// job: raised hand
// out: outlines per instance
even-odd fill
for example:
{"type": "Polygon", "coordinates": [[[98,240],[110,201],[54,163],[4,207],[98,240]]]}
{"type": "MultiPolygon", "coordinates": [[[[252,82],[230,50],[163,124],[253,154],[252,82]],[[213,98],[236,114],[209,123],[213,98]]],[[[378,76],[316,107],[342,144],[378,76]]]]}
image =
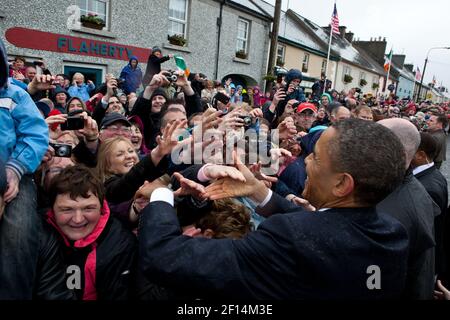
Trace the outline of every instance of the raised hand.
{"type": "Polygon", "coordinates": [[[151,154],[152,162],[156,165],[160,162],[163,157],[171,153],[174,148],[178,147],[191,142],[192,138],[190,137],[181,141],[178,140],[178,136],[175,135],[176,132],[180,130],[185,130],[187,120],[178,120],[166,125],[163,131],[163,135],[156,137],[157,147],[152,150],[151,154]]]}
{"type": "Polygon", "coordinates": [[[163,180],[159,178],[157,179],[156,179],[151,182],[145,181],[144,183],[138,190],[135,194],[134,200],[141,198],[150,199],[151,195],[155,189],[163,187],[167,187],[167,183],[163,180]]]}
{"type": "Polygon", "coordinates": [[[259,202],[264,200],[264,192],[266,189],[264,183],[258,180],[253,174],[238,158],[236,152],[233,152],[233,157],[235,162],[235,166],[244,177],[247,182],[244,182],[227,177],[218,180],[206,187],[206,192],[204,196],[212,200],[216,200],[226,198],[244,196],[249,196],[259,202]]]}
{"type": "Polygon", "coordinates": [[[272,100],[273,105],[277,106],[279,102],[285,99],[286,95],[286,93],[283,88],[281,88],[277,90],[273,98],[273,102],[272,100]]]}
{"type": "Polygon", "coordinates": [[[219,165],[211,164],[213,165],[206,165],[203,170],[204,170],[204,174],[211,180],[223,178],[228,177],[235,180],[243,182],[247,182],[244,176],[239,170],[234,167],[229,166],[219,165]]]}
{"type": "Polygon", "coordinates": [[[262,109],[258,108],[257,108],[250,110],[250,116],[254,117],[258,117],[262,118],[263,117],[263,113],[262,109]]]}
{"type": "Polygon", "coordinates": [[[158,74],[155,74],[152,79],[148,86],[152,88],[153,90],[159,87],[161,87],[168,86],[170,83],[164,75],[167,71],[162,71],[158,74]]]}
{"type": "Polygon", "coordinates": [[[181,175],[181,174],[176,172],[172,175],[180,182],[180,188],[174,192],[175,197],[176,196],[183,196],[190,195],[198,199],[202,199],[202,196],[205,192],[205,187],[202,185],[186,178],[181,175]]]}
{"type": "Polygon", "coordinates": [[[43,74],[41,75],[36,75],[33,79],[28,85],[28,89],[27,90],[30,95],[32,95],[39,91],[45,90],[49,90],[57,87],[53,84],[55,80],[55,76],[47,75],[43,74]]]}
{"type": "Polygon", "coordinates": [[[53,115],[46,118],[45,121],[49,127],[50,126],[56,124],[60,124],[66,122],[67,120],[67,114],[56,114],[58,115],[53,115]]]}
{"type": "Polygon", "coordinates": [[[94,138],[98,138],[99,134],[98,126],[95,120],[89,116],[86,112],[84,112],[79,115],[84,119],[84,127],[83,129],[75,130],[75,134],[80,137],[83,136],[87,141],[91,141],[96,139],[94,138]]]}
{"type": "Polygon", "coordinates": [[[279,124],[277,128],[278,129],[279,139],[284,140],[286,140],[292,138],[297,134],[297,130],[293,120],[289,117],[287,117],[284,121],[279,124]]]}

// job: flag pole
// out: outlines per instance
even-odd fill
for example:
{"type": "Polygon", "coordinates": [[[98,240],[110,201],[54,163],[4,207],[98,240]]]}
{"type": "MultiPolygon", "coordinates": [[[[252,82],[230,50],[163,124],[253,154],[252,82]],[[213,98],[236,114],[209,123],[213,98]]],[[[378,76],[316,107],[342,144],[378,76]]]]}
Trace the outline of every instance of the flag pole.
{"type": "MultiPolygon", "coordinates": [[[[327,85],[327,79],[328,69],[330,57],[331,47],[333,31],[333,27],[331,23],[330,24],[330,29],[329,42],[327,58],[325,73],[324,86],[323,93],[325,93],[327,85]]],[[[332,89],[334,85],[332,82],[332,89]]],[[[335,3],[336,5],[336,0],[335,3]]]]}
{"type": "MultiPolygon", "coordinates": [[[[392,63],[392,59],[393,49],[392,47],[391,50],[389,54],[390,61],[389,62],[388,70],[387,75],[385,88],[385,92],[390,90],[388,90],[388,85],[390,73],[392,63]]],[[[388,106],[387,110],[388,114],[387,112],[388,119],[390,116],[390,106],[388,106]]]]}
{"type": "Polygon", "coordinates": [[[389,54],[390,59],[387,74],[385,89],[385,93],[388,89],[388,85],[390,73],[392,62],[392,54],[393,50],[391,47],[391,50],[389,54]]]}

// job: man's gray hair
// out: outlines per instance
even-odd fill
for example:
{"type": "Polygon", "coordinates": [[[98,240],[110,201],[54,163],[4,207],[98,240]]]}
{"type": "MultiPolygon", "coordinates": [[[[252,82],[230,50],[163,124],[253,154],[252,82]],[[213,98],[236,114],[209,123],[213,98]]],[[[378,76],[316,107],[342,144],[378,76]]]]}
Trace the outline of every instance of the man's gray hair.
{"type": "Polygon", "coordinates": [[[409,166],[412,160],[419,147],[421,139],[420,138],[420,134],[417,128],[409,121],[405,119],[393,118],[389,119],[385,119],[378,122],[380,124],[390,129],[397,136],[404,147],[405,151],[406,161],[406,167],[410,167],[409,166]]]}

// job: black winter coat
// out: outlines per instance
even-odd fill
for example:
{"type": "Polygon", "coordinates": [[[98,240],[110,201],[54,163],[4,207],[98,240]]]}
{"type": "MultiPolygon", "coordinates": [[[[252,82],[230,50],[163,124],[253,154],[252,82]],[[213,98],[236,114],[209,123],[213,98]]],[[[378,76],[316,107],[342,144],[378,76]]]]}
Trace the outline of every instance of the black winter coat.
{"type": "Polygon", "coordinates": [[[148,59],[145,73],[142,82],[144,89],[150,82],[153,77],[153,75],[157,74],[161,72],[161,63],[162,63],[169,60],[171,58],[168,56],[164,56],[160,58],[159,58],[153,54],[151,54],[148,59]]]}
{"type": "Polygon", "coordinates": [[[448,193],[447,180],[435,166],[431,167],[415,175],[415,177],[419,180],[435,203],[440,207],[440,214],[436,216],[434,221],[435,227],[436,257],[436,274],[442,275],[445,269],[445,254],[446,250],[444,250],[444,235],[450,231],[446,229],[445,223],[448,204],[448,193]]]}
{"type": "Polygon", "coordinates": [[[122,227],[121,223],[110,216],[109,209],[105,201],[102,210],[102,215],[97,225],[91,234],[85,238],[74,242],[68,240],[55,224],[52,211],[48,213],[48,221],[52,225],[59,231],[62,241],[65,245],[64,259],[67,266],[78,266],[81,271],[81,289],[75,289],[78,300],[126,300],[134,297],[134,291],[136,271],[137,266],[136,253],[137,246],[136,239],[133,234],[122,227]]]}
{"type": "MultiPolygon", "coordinates": [[[[393,218],[379,214],[374,208],[344,208],[312,213],[298,210],[290,213],[277,214],[264,221],[257,230],[241,240],[193,238],[182,235],[173,207],[165,201],[150,202],[141,214],[139,234],[139,250],[142,268],[149,281],[190,291],[205,297],[232,297],[237,299],[370,299],[398,297],[404,289],[408,240],[405,229],[393,218]],[[377,265],[382,271],[380,290],[370,290],[367,285],[370,275],[368,267],[377,265]]],[[[275,194],[269,202],[279,202],[268,206],[277,209],[291,209],[293,204],[275,194]]]]}
{"type": "MultiPolygon", "coordinates": [[[[23,274],[21,279],[12,279],[8,270],[0,270],[0,300],[26,300],[30,299],[45,300],[71,300],[75,299],[74,293],[66,287],[66,268],[64,263],[60,244],[55,231],[39,217],[36,226],[39,235],[37,261],[23,261],[23,263],[30,263],[34,264],[35,274],[23,274]],[[25,287],[20,285],[28,282],[29,277],[33,277],[34,287],[25,287]]],[[[0,251],[0,255],[3,260],[8,258],[2,255],[0,251]]]]}
{"type": "Polygon", "coordinates": [[[407,284],[404,293],[404,297],[410,299],[432,299],[433,297],[435,266],[434,263],[435,258],[434,221],[435,215],[439,215],[439,209],[428,194],[420,182],[413,176],[411,171],[408,171],[402,184],[380,203],[376,206],[379,210],[385,212],[399,220],[408,232],[409,240],[409,250],[407,284]]]}

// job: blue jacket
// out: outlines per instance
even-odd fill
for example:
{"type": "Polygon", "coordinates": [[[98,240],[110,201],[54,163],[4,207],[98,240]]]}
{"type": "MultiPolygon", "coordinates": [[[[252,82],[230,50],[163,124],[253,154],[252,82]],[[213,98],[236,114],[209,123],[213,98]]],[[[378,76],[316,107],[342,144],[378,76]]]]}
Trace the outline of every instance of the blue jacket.
{"type": "Polygon", "coordinates": [[[7,167],[15,171],[19,178],[26,173],[33,173],[40,163],[48,147],[48,127],[35,104],[28,93],[19,87],[13,84],[11,78],[8,79],[3,71],[7,69],[8,64],[6,51],[2,41],[0,39],[0,143],[0,159],[5,162],[7,167]]]}
{"type": "Polygon", "coordinates": [[[48,127],[44,119],[28,93],[17,86],[9,82],[6,87],[0,89],[0,158],[6,162],[6,166],[14,170],[20,178],[24,174],[33,173],[39,165],[48,147],[48,127]]]}
{"type": "Polygon", "coordinates": [[[139,87],[142,81],[142,72],[138,64],[134,70],[131,65],[131,61],[134,60],[138,61],[137,57],[133,56],[132,56],[129,61],[128,65],[123,68],[120,75],[120,79],[123,79],[124,81],[122,88],[127,95],[131,92],[136,92],[136,91],[139,87]]]}
{"type": "Polygon", "coordinates": [[[95,85],[93,84],[86,85],[84,82],[81,86],[70,86],[68,90],[68,94],[69,93],[71,97],[77,97],[83,100],[83,102],[84,102],[88,101],[90,97],[90,93],[95,89],[95,85]]]}

